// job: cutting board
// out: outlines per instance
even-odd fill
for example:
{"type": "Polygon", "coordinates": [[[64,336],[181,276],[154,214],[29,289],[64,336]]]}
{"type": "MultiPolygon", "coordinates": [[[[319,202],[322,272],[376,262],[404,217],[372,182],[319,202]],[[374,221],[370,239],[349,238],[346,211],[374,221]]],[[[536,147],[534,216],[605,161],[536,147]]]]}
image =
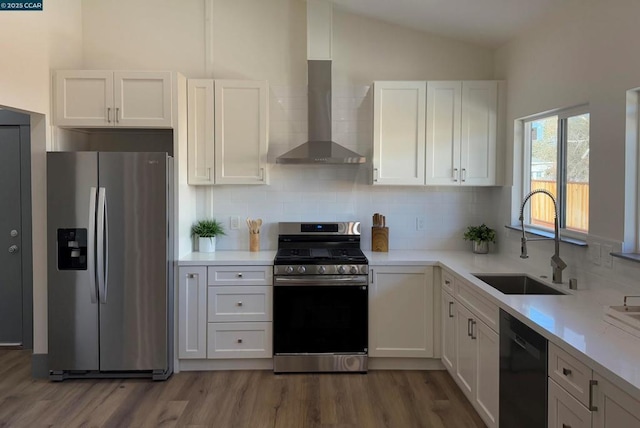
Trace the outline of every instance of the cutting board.
{"type": "Polygon", "coordinates": [[[388,227],[377,227],[373,226],[371,235],[372,239],[372,243],[371,247],[373,252],[388,252],[389,231],[388,227]]]}

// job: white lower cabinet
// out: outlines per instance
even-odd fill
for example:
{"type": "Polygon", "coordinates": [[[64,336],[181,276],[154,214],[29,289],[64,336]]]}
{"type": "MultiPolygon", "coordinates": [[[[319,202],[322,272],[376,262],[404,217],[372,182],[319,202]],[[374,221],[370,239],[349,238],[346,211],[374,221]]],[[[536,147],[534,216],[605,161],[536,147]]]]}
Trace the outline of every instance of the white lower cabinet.
{"type": "Polygon", "coordinates": [[[594,373],[594,379],[597,383],[594,389],[594,404],[597,408],[593,413],[593,428],[640,428],[640,402],[597,373],[594,373]]]}
{"type": "Polygon", "coordinates": [[[178,296],[178,359],[193,359],[206,358],[207,352],[207,271],[205,266],[191,267],[179,267],[178,296]]]}
{"type": "Polygon", "coordinates": [[[453,297],[443,289],[441,299],[441,355],[442,363],[452,376],[455,376],[456,364],[456,314],[455,301],[453,297]]]}
{"type": "Polygon", "coordinates": [[[549,378],[548,381],[548,428],[591,428],[592,415],[590,411],[576,399],[569,394],[566,390],[556,383],[553,379],[549,378]]]}
{"type": "Polygon", "coordinates": [[[433,267],[399,266],[376,266],[371,269],[369,296],[369,357],[433,357],[433,267]]]}
{"type": "Polygon", "coordinates": [[[272,305],[271,266],[179,266],[178,319],[178,359],[231,359],[254,358],[272,358],[272,305]]]}
{"type": "Polygon", "coordinates": [[[483,319],[493,319],[486,314],[492,314],[496,308],[480,296],[474,296],[470,301],[474,303],[474,307],[482,308],[480,316],[461,303],[462,299],[466,302],[468,297],[462,281],[455,278],[451,273],[443,271],[442,280],[441,317],[442,362],[488,427],[497,428],[499,424],[499,334],[483,321],[483,319]],[[452,297],[447,291],[454,289],[457,297],[452,297]]]}

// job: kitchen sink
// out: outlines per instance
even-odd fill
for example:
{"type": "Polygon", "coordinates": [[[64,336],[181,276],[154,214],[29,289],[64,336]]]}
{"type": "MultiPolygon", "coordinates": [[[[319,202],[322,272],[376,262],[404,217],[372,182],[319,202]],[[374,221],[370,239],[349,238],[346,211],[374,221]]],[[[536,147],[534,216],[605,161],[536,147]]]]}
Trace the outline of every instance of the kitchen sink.
{"type": "Polygon", "coordinates": [[[497,290],[505,294],[540,295],[566,295],[567,293],[547,285],[525,274],[476,274],[475,277],[481,280],[497,290]]]}

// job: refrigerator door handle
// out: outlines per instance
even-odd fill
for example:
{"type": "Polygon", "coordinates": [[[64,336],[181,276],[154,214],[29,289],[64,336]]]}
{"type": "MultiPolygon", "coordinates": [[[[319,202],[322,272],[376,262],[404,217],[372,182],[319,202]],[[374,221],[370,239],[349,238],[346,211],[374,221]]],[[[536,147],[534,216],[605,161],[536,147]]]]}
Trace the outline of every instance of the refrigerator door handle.
{"type": "Polygon", "coordinates": [[[95,238],[96,232],[96,199],[97,191],[95,187],[90,188],[89,226],[87,243],[88,247],[87,252],[87,262],[89,274],[90,295],[91,303],[93,304],[97,303],[96,278],[95,260],[96,256],[95,238]]]}
{"type": "Polygon", "coordinates": [[[108,230],[106,196],[106,190],[104,187],[100,187],[98,193],[98,214],[97,245],[98,285],[98,292],[100,303],[104,304],[107,303],[108,259],[108,251],[104,251],[108,248],[108,230]]]}

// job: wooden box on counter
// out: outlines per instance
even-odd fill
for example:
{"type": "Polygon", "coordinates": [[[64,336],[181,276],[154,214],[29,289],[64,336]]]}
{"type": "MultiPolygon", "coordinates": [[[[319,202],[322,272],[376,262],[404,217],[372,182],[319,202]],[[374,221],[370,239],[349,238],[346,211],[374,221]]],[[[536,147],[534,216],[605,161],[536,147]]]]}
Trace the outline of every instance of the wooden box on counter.
{"type": "Polygon", "coordinates": [[[371,247],[373,252],[388,252],[389,231],[388,227],[381,227],[373,226],[371,235],[372,239],[372,243],[371,247]]]}

